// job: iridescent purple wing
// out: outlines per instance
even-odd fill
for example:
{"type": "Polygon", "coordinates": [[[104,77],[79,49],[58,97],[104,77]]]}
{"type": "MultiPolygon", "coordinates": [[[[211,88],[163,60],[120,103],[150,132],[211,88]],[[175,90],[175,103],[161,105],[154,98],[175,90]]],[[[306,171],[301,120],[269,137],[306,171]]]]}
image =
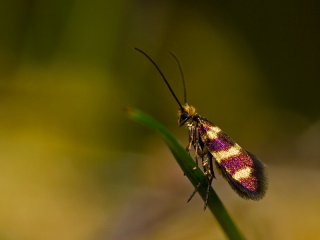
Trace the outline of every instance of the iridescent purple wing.
{"type": "Polygon", "coordinates": [[[265,181],[263,164],[250,153],[245,150],[236,143],[217,126],[205,119],[199,118],[198,130],[201,140],[207,148],[210,153],[214,158],[218,167],[221,171],[223,176],[224,176],[235,191],[242,197],[252,199],[259,199],[263,197],[265,192],[265,181]]]}

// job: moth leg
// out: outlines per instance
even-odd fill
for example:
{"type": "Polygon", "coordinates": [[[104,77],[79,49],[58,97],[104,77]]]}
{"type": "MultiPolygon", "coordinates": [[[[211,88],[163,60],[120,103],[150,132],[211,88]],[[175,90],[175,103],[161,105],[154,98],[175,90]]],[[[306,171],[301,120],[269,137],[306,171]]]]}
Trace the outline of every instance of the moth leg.
{"type": "MultiPolygon", "coordinates": [[[[195,128],[194,135],[194,142],[195,156],[197,167],[198,165],[198,158],[201,157],[202,161],[205,154],[203,150],[202,146],[200,142],[198,130],[196,129],[195,128]]],[[[201,182],[199,182],[195,188],[193,192],[188,199],[187,202],[189,202],[198,191],[200,186],[201,186],[201,182]]]]}
{"type": "Polygon", "coordinates": [[[212,181],[213,178],[209,179],[211,180],[208,179],[208,184],[206,193],[206,197],[204,207],[204,209],[205,211],[208,204],[209,193],[212,181]]]}
{"type": "MultiPolygon", "coordinates": [[[[190,151],[192,147],[193,144],[194,146],[194,130],[195,130],[194,126],[189,126],[189,142],[187,146],[186,145],[186,150],[190,155],[190,151]]],[[[196,169],[196,168],[197,167],[193,168],[196,169]]],[[[186,175],[185,172],[184,175],[186,175]]]]}
{"type": "Polygon", "coordinates": [[[190,202],[191,200],[198,191],[198,190],[201,185],[201,183],[199,182],[194,190],[188,199],[187,202],[190,202]]]}
{"type": "Polygon", "coordinates": [[[207,179],[207,188],[205,201],[204,210],[206,209],[208,202],[210,188],[214,177],[215,177],[214,175],[212,163],[212,157],[210,153],[208,152],[206,152],[204,160],[202,161],[204,173],[207,179]]]}
{"type": "Polygon", "coordinates": [[[208,156],[209,160],[210,170],[212,174],[212,177],[215,178],[216,178],[214,173],[213,166],[213,157],[208,151],[208,156]]]}
{"type": "Polygon", "coordinates": [[[194,127],[192,126],[190,127],[189,128],[189,142],[186,148],[186,151],[189,153],[193,144],[194,140],[194,127]]]}
{"type": "MultiPolygon", "coordinates": [[[[207,179],[208,181],[208,177],[206,173],[206,166],[205,162],[209,162],[208,161],[204,159],[207,158],[208,152],[205,151],[207,150],[202,150],[202,146],[201,146],[200,142],[196,142],[195,145],[197,152],[196,151],[196,156],[201,157],[202,161],[202,165],[207,179]]],[[[191,200],[198,191],[200,186],[201,186],[201,183],[199,182],[190,196],[187,201],[188,203],[191,200]]],[[[209,197],[206,197],[206,202],[207,202],[207,198],[209,197]]],[[[207,190],[207,194],[208,196],[208,192],[207,190]]],[[[207,204],[204,206],[206,207],[207,204]]],[[[210,188],[210,185],[209,186],[210,188]]]]}
{"type": "MultiPolygon", "coordinates": [[[[201,146],[199,144],[199,134],[197,128],[194,126],[189,126],[189,142],[186,148],[186,151],[189,152],[190,152],[191,148],[193,147],[195,151],[195,158],[196,166],[199,166],[198,161],[198,160],[200,153],[199,149],[201,149],[201,146]]],[[[193,168],[196,169],[196,167],[193,168]]]]}
{"type": "Polygon", "coordinates": [[[202,158],[202,149],[200,145],[199,138],[199,133],[197,129],[195,129],[194,134],[194,141],[193,141],[195,152],[195,159],[197,166],[199,166],[198,161],[198,157],[201,156],[202,158]]]}

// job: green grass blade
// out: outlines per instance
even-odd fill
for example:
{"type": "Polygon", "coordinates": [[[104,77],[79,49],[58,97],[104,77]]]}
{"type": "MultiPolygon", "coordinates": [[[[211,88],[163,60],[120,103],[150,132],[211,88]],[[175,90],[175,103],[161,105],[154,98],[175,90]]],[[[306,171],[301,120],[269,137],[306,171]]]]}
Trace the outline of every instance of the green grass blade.
{"type": "MultiPolygon", "coordinates": [[[[198,191],[203,200],[206,198],[207,182],[205,177],[202,171],[198,168],[194,169],[196,167],[196,163],[194,161],[186,151],[179,143],[173,135],[160,123],[150,116],[138,110],[134,110],[130,109],[128,112],[129,117],[135,121],[148,126],[158,131],[162,136],[164,140],[173,154],[175,158],[182,170],[195,188],[200,181],[201,185],[198,191]]],[[[236,226],[225,208],[223,204],[211,186],[210,189],[208,203],[208,207],[215,217],[223,229],[228,238],[234,240],[245,239],[236,226]]]]}

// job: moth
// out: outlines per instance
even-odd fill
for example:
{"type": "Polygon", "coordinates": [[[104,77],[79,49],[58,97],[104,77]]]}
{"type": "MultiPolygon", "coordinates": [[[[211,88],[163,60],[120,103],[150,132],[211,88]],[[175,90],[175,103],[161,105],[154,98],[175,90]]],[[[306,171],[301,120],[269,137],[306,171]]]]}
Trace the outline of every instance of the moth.
{"type": "MultiPolygon", "coordinates": [[[[193,147],[195,155],[195,160],[198,166],[199,159],[201,159],[202,169],[208,183],[204,209],[207,206],[210,187],[215,176],[214,171],[214,163],[221,174],[228,182],[233,189],[242,197],[246,199],[259,200],[265,195],[266,187],[266,180],[264,170],[264,164],[260,161],[251,153],[240,146],[212,122],[198,114],[195,108],[187,103],[186,85],[181,65],[178,59],[173,53],[169,52],[178,65],[182,80],[184,89],[184,105],[180,102],[163,73],[151,57],[139,48],[134,48],[139,52],[145,56],[153,65],[157,70],[161,76],[179,107],[178,114],[178,122],[179,126],[186,126],[189,134],[189,142],[186,149],[189,153],[193,147]]],[[[200,182],[199,184],[188,200],[189,202],[200,186],[200,182]]]]}

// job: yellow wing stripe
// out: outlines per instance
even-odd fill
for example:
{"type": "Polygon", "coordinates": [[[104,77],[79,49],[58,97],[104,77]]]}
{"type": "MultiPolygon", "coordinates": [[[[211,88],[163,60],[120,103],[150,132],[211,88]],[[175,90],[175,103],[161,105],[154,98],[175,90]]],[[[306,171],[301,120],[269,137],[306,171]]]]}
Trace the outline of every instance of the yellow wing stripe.
{"type": "Polygon", "coordinates": [[[227,160],[229,158],[239,155],[241,152],[241,147],[237,144],[235,144],[235,145],[231,147],[227,150],[223,150],[216,152],[211,152],[212,154],[215,158],[218,163],[219,163],[223,160],[227,160]]]}
{"type": "Polygon", "coordinates": [[[232,176],[232,178],[238,181],[241,179],[244,179],[250,177],[252,172],[252,168],[250,167],[247,167],[243,168],[235,172],[232,176]]]}
{"type": "Polygon", "coordinates": [[[206,135],[207,135],[206,138],[210,139],[214,139],[218,138],[218,135],[220,131],[221,133],[221,129],[215,126],[211,126],[206,135]]]}

